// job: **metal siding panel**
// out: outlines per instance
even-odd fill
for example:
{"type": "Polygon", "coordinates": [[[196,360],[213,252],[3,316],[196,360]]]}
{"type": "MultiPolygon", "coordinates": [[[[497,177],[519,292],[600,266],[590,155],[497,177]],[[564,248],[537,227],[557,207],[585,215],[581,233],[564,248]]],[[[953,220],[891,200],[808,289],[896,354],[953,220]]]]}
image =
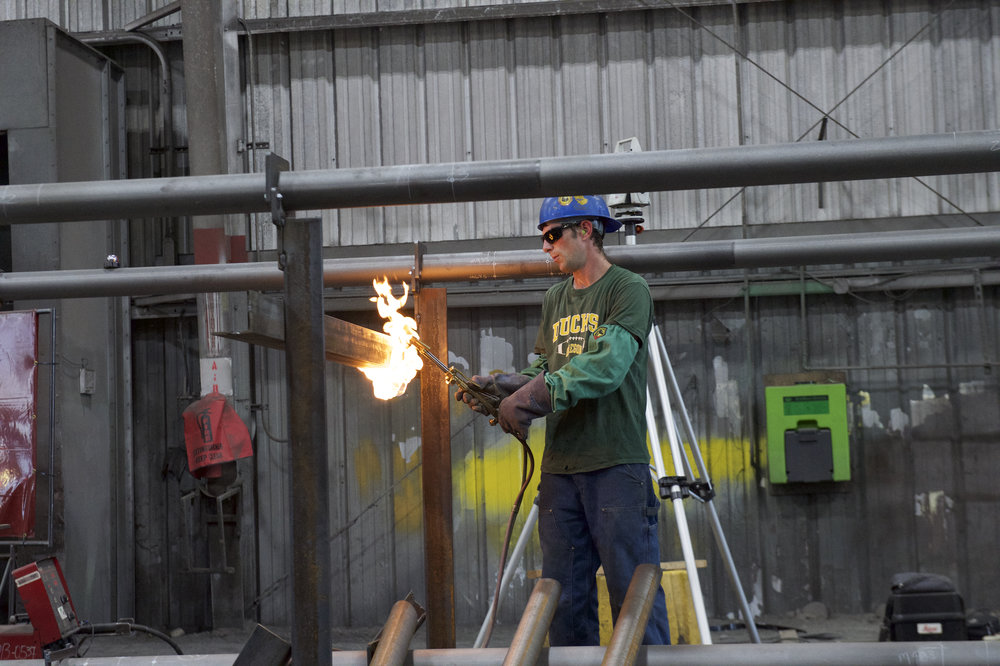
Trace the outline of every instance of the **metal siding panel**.
{"type": "MultiPolygon", "coordinates": [[[[519,158],[518,141],[518,101],[515,94],[516,53],[514,49],[514,21],[484,21],[470,24],[468,44],[469,62],[469,84],[471,136],[471,160],[498,160],[519,158]]],[[[525,228],[518,201],[478,202],[464,208],[465,215],[455,220],[453,230],[442,229],[442,237],[455,239],[486,237],[492,234],[511,235],[522,233],[525,228]]]]}
{"type": "MultiPolygon", "coordinates": [[[[934,48],[932,42],[926,38],[912,41],[903,48],[887,67],[890,77],[888,84],[893,107],[892,134],[902,135],[933,133],[936,124],[934,106],[935,92],[932,79],[927,76],[934,71],[934,48]]],[[[924,3],[917,4],[900,2],[888,19],[892,52],[896,51],[923,29],[930,27],[933,23],[924,3]]],[[[904,215],[925,214],[938,209],[938,199],[929,188],[923,186],[915,178],[891,181],[898,192],[898,211],[904,215]]]]}
{"type": "MultiPolygon", "coordinates": [[[[337,162],[342,167],[376,166],[382,164],[382,143],[380,98],[381,92],[379,56],[379,32],[374,29],[336,32],[334,46],[337,123],[337,162]]],[[[385,229],[385,209],[381,208],[339,210],[339,245],[363,245],[386,242],[385,229]]]]}
{"type": "Polygon", "coordinates": [[[163,585],[165,562],[174,550],[166,539],[167,521],[162,503],[153,499],[158,493],[162,499],[164,492],[154,493],[153,489],[163,485],[162,471],[166,457],[159,444],[166,443],[162,408],[166,367],[164,357],[163,330],[154,325],[137,321],[133,333],[133,369],[135,377],[143,379],[143,386],[137,383],[134,404],[135,413],[143,416],[135,423],[134,482],[136,486],[134,514],[136,549],[136,589],[146,591],[136,598],[136,614],[145,621],[165,626],[169,614],[169,588],[163,585]]]}
{"type": "MultiPolygon", "coordinates": [[[[822,101],[821,107],[846,127],[830,122],[826,136],[831,140],[848,139],[854,137],[879,137],[889,135],[890,120],[884,111],[888,76],[882,65],[890,54],[884,43],[888,30],[882,8],[854,5],[845,8],[843,14],[830,17],[832,35],[826,50],[831,53],[827,66],[815,71],[836,72],[833,89],[822,101]]],[[[893,180],[855,182],[796,188],[803,196],[800,218],[843,219],[889,215],[896,209],[893,180]],[[818,196],[822,190],[824,206],[820,208],[818,196]]],[[[825,77],[812,77],[821,80],[825,77]]]]}
{"type": "MultiPolygon", "coordinates": [[[[336,108],[333,83],[334,71],[332,56],[331,33],[296,33],[289,36],[291,98],[292,156],[290,160],[293,170],[328,169],[336,167],[336,108]]],[[[337,211],[327,210],[297,211],[297,217],[321,217],[324,222],[324,238],[337,238],[337,211]]]]}
{"type": "Polygon", "coordinates": [[[607,96],[610,101],[610,111],[608,145],[603,152],[612,152],[617,141],[635,136],[646,151],[651,145],[649,130],[648,104],[644,103],[650,93],[647,86],[647,74],[649,65],[645,59],[649,50],[645,28],[646,14],[636,13],[609,14],[606,19],[607,65],[607,96]]]}
{"type": "Polygon", "coordinates": [[[557,36],[559,53],[555,71],[558,81],[555,92],[559,99],[557,119],[560,123],[562,140],[558,155],[585,155],[605,152],[604,148],[608,141],[604,135],[600,114],[605,93],[601,86],[600,70],[604,63],[598,59],[596,39],[600,39],[600,17],[592,15],[573,15],[553,19],[557,36]]]}
{"type": "MultiPolygon", "coordinates": [[[[257,143],[267,143],[268,149],[254,151],[254,171],[263,172],[266,153],[271,152],[290,161],[294,160],[290,70],[292,57],[290,53],[289,37],[280,35],[261,35],[253,37],[255,82],[247,104],[253,104],[252,137],[257,143]]],[[[251,247],[258,250],[274,249],[276,245],[275,230],[269,215],[255,215],[253,230],[256,237],[251,247]]]]}
{"type": "MultiPolygon", "coordinates": [[[[424,76],[426,109],[426,129],[422,139],[426,144],[426,163],[462,162],[472,159],[472,111],[469,64],[468,30],[466,24],[444,24],[425,28],[424,54],[426,59],[424,76]]],[[[446,204],[415,209],[410,213],[416,217],[412,224],[410,241],[456,238],[459,221],[467,218],[472,208],[470,204],[446,204]]]]}
{"type": "MultiPolygon", "coordinates": [[[[455,522],[463,532],[456,535],[456,615],[465,624],[481,622],[493,598],[498,574],[498,560],[513,499],[521,486],[522,450],[515,440],[488,424],[487,420],[460,406],[452,412],[453,432],[453,458],[456,462],[455,522]]],[[[474,375],[498,371],[512,372],[527,367],[539,323],[540,309],[505,309],[475,310],[468,321],[468,328],[454,344],[451,351],[462,370],[474,375]]],[[[516,622],[534,584],[529,572],[540,568],[537,539],[533,529],[523,563],[518,566],[499,616],[500,622],[516,622]]],[[[512,531],[511,548],[520,536],[534,500],[537,483],[532,481],[524,497],[519,515],[512,531]]],[[[528,435],[537,465],[540,461],[544,426],[538,422],[528,435]]],[[[452,326],[460,320],[448,315],[452,326]]]]}
{"type": "Polygon", "coordinates": [[[258,497],[256,510],[258,515],[257,536],[258,542],[259,616],[262,623],[287,627],[292,621],[291,576],[292,551],[294,544],[291,538],[289,468],[290,460],[287,438],[288,429],[284,353],[258,347],[257,377],[261,405],[259,418],[261,427],[256,431],[255,454],[257,461],[255,483],[258,497]]]}
{"type": "MultiPolygon", "coordinates": [[[[485,616],[488,598],[492,592],[489,582],[487,547],[485,542],[484,481],[487,472],[482,442],[486,426],[483,419],[463,405],[453,404],[450,415],[452,436],[451,445],[455,469],[453,490],[454,568],[456,585],[455,614],[458,619],[485,616]]],[[[479,342],[478,311],[474,310],[449,311],[449,363],[469,376],[478,373],[478,364],[474,363],[479,342]]]]}
{"type": "MultiPolygon", "coordinates": [[[[739,145],[740,141],[734,61],[732,51],[726,44],[733,44],[735,39],[730,9],[723,7],[698,9],[693,12],[705,28],[694,33],[695,44],[693,93],[698,145],[702,147],[739,145]]],[[[729,200],[739,193],[739,188],[716,189],[697,191],[695,215],[697,220],[709,222],[705,226],[740,224],[742,217],[740,206],[729,200]]]]}
{"type": "Polygon", "coordinates": [[[554,66],[558,64],[558,51],[553,36],[551,21],[538,19],[514,20],[514,64],[515,94],[517,101],[517,154],[522,157],[540,156],[561,154],[561,146],[557,138],[557,127],[561,119],[555,112],[557,100],[555,93],[557,76],[554,66]]]}
{"type": "MultiPolygon", "coordinates": [[[[943,100],[944,132],[972,129],[995,128],[997,125],[987,125],[982,93],[983,71],[980,66],[981,43],[990,36],[980,30],[984,20],[983,10],[971,7],[957,10],[946,8],[941,17],[941,40],[938,47],[940,55],[938,73],[944,85],[940,92],[943,100]]],[[[961,178],[942,178],[943,192],[950,200],[958,202],[960,206],[983,210],[982,205],[986,200],[986,175],[961,178]]],[[[942,201],[938,204],[943,212],[954,212],[949,205],[942,201]]],[[[997,97],[994,89],[986,95],[991,98],[997,97]]]]}
{"type": "MultiPolygon", "coordinates": [[[[649,144],[642,147],[648,150],[659,150],[693,148],[697,145],[693,130],[696,125],[693,103],[694,66],[694,42],[689,20],[677,12],[655,12],[652,16],[652,60],[651,89],[655,90],[657,113],[649,144]]],[[[698,193],[694,191],[651,193],[650,217],[658,222],[652,228],[684,228],[703,222],[705,217],[698,217],[695,210],[698,193]],[[661,211],[670,211],[669,218],[661,211]]]]}
{"type": "MultiPolygon", "coordinates": [[[[515,119],[513,128],[516,155],[519,159],[564,154],[559,127],[561,120],[561,96],[556,94],[559,79],[554,67],[559,56],[554,37],[552,20],[544,19],[519,19],[513,21],[511,74],[515,119]]],[[[515,215],[504,221],[497,229],[497,237],[527,235],[524,222],[537,217],[538,200],[516,202],[515,215]]],[[[484,231],[481,227],[477,227],[478,233],[484,231]]],[[[529,227],[533,232],[535,224],[529,227]]]]}
{"type": "MultiPolygon", "coordinates": [[[[381,32],[379,53],[379,101],[382,138],[382,163],[388,165],[417,164],[427,162],[427,118],[423,30],[418,27],[403,27],[381,32]]],[[[411,207],[391,207],[384,210],[386,242],[406,242],[414,240],[411,228],[426,219],[426,206],[411,207]]]]}
{"type": "MultiPolygon", "coordinates": [[[[382,142],[382,163],[388,165],[422,164],[428,162],[428,116],[426,47],[423,27],[406,26],[384,30],[380,34],[379,59],[379,102],[382,142]]],[[[386,242],[411,242],[415,240],[430,240],[425,236],[421,239],[417,230],[428,225],[428,206],[404,206],[384,209],[386,242]]]]}

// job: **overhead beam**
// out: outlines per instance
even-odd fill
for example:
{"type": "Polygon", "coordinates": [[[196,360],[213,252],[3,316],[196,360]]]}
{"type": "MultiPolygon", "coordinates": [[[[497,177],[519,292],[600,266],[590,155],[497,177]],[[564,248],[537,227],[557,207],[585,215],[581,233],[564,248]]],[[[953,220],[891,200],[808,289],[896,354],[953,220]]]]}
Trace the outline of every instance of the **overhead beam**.
{"type": "Polygon", "coordinates": [[[156,10],[126,24],[121,29],[127,32],[133,31],[157,21],[168,16],[181,11],[181,0],[174,0],[156,10]]]}
{"type": "MultiPolygon", "coordinates": [[[[972,173],[1000,171],[1000,130],[917,136],[608,154],[514,160],[445,163],[283,172],[278,183],[285,211],[538,198],[576,192],[666,191],[972,173]]],[[[0,224],[260,212],[267,211],[265,174],[225,174],[208,176],[0,186],[0,224]]]]}
{"type": "MultiPolygon", "coordinates": [[[[528,2],[460,7],[445,7],[426,9],[329,14],[311,16],[279,17],[260,19],[247,19],[241,23],[253,34],[335,30],[463,22],[487,21],[592,14],[600,14],[657,9],[663,11],[680,8],[699,7],[734,4],[717,0],[680,0],[676,2],[651,6],[649,0],[551,0],[547,2],[528,2]]],[[[737,4],[768,2],[775,0],[735,0],[737,4]]]]}
{"type": "MultiPolygon", "coordinates": [[[[316,32],[462,22],[492,21],[590,14],[607,14],[623,12],[656,10],[667,11],[675,9],[738,4],[752,4],[777,1],[770,0],[678,0],[669,4],[652,5],[648,0],[551,0],[547,2],[528,2],[462,7],[442,7],[430,9],[411,9],[368,12],[348,12],[298,16],[242,19],[240,23],[244,31],[255,36],[261,34],[283,34],[295,32],[316,32]]],[[[173,2],[124,26],[125,31],[137,29],[173,13],[178,2],[173,2]]],[[[183,38],[183,24],[149,28],[143,31],[160,42],[183,38]]],[[[114,42],[120,35],[120,31],[74,32],[75,37],[84,41],[114,42]]]]}

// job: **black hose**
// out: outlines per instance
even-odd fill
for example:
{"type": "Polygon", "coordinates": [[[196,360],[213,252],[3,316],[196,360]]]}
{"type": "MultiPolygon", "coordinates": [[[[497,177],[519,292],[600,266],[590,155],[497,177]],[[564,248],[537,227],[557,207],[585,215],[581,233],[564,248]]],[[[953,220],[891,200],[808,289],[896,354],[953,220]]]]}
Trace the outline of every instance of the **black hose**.
{"type": "Polygon", "coordinates": [[[127,632],[140,631],[161,639],[170,645],[177,655],[183,655],[183,651],[177,643],[165,633],[147,626],[124,621],[109,623],[86,624],[79,626],[66,634],[65,639],[80,633],[85,638],[100,635],[121,635],[127,632]]]}

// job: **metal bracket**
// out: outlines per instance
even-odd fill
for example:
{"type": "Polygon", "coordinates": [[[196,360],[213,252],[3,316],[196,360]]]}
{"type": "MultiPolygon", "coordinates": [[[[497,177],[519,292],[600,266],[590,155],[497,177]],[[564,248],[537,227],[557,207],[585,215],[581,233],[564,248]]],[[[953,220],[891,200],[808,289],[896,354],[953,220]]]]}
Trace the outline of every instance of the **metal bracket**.
{"type": "Polygon", "coordinates": [[[273,153],[268,153],[265,158],[265,167],[266,187],[264,195],[265,201],[269,203],[272,222],[279,230],[277,241],[278,251],[278,268],[284,270],[287,257],[283,248],[283,238],[281,232],[285,226],[286,215],[283,205],[283,197],[279,188],[280,173],[289,170],[290,166],[288,161],[273,153]]]}
{"type": "MultiPolygon", "coordinates": [[[[822,181],[817,184],[817,196],[818,200],[817,204],[819,209],[825,209],[825,185],[822,181]]],[[[827,138],[827,129],[829,120],[829,116],[825,116],[821,119],[821,123],[818,137],[818,141],[825,141],[827,138]]]]}
{"type": "Polygon", "coordinates": [[[703,481],[689,481],[687,477],[683,476],[661,477],[658,482],[660,495],[661,499],[684,499],[692,495],[702,501],[708,501],[715,497],[714,489],[709,482],[703,481]],[[679,489],[676,491],[671,491],[675,485],[679,489]]]}
{"type": "Polygon", "coordinates": [[[424,251],[424,244],[417,240],[414,244],[414,258],[413,265],[410,271],[410,292],[415,295],[418,291],[421,277],[424,251]]]}
{"type": "MultiPolygon", "coordinates": [[[[229,564],[227,554],[227,541],[225,535],[225,528],[227,520],[239,524],[238,509],[240,504],[236,503],[236,513],[232,516],[227,516],[224,510],[224,503],[228,500],[239,495],[242,488],[242,480],[238,478],[219,495],[211,495],[201,483],[193,490],[181,496],[180,501],[182,505],[185,535],[184,552],[187,567],[185,571],[189,573],[221,573],[232,574],[237,570],[229,564]],[[193,542],[197,531],[194,524],[194,514],[202,507],[195,501],[202,496],[214,501],[216,513],[215,522],[219,531],[219,540],[221,552],[221,565],[212,567],[210,560],[207,566],[194,566],[193,542]]],[[[212,520],[207,518],[206,525],[211,524],[212,520]]]]}

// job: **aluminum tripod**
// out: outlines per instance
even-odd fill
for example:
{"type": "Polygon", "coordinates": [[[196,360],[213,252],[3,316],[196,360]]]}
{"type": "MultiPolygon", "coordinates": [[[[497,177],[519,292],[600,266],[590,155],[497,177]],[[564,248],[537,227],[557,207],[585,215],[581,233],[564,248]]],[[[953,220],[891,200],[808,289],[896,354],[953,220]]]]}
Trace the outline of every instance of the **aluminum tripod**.
{"type": "Polygon", "coordinates": [[[761,642],[713,501],[714,493],[698,444],[698,440],[690,421],[658,326],[654,326],[649,337],[650,357],[668,437],[675,473],[673,477],[666,477],[650,397],[647,389],[646,419],[662,498],[670,497],[672,501],[697,620],[703,644],[711,644],[708,625],[683,505],[683,498],[690,493],[708,507],[710,520],[717,545],[727,567],[731,582],[736,591],[744,621],[753,644],[761,642]],[[677,429],[670,401],[672,396],[677,412],[682,418],[690,449],[698,470],[697,477],[693,474],[677,429]],[[664,370],[669,377],[668,387],[664,370]]]}
{"type": "MultiPolygon", "coordinates": [[[[671,496],[700,635],[703,644],[711,644],[710,633],[682,500],[693,487],[709,509],[714,535],[737,593],[745,623],[753,643],[761,642],[711,497],[711,484],[689,419],[658,327],[654,326],[649,335],[650,359],[667,428],[676,477],[666,477],[657,428],[648,387],[647,392],[646,418],[659,487],[667,489],[671,496]],[[664,367],[669,373],[670,385],[678,411],[684,423],[701,481],[689,481],[693,478],[676,426],[664,375],[664,367]],[[683,464],[678,469],[677,460],[683,464]]],[[[502,577],[498,593],[502,599],[520,562],[538,518],[537,498],[531,508],[502,577]]],[[[488,612],[473,647],[482,647],[492,617],[488,612]]]]}

